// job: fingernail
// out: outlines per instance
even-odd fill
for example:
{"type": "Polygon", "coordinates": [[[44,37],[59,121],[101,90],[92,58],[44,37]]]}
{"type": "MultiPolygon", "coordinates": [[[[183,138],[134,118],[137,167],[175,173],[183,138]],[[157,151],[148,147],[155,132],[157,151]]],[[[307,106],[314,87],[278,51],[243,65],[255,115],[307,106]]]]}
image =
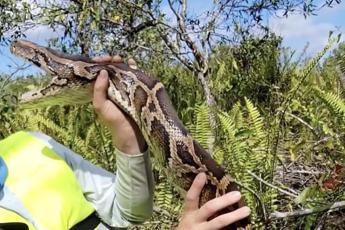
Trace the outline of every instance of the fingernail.
{"type": "Polygon", "coordinates": [[[243,208],[242,206],[242,212],[247,215],[250,215],[251,211],[249,207],[248,206],[244,206],[243,208]]]}
{"type": "Polygon", "coordinates": [[[200,173],[196,176],[197,178],[197,180],[201,181],[205,180],[206,182],[205,177],[206,179],[206,173],[202,172],[200,173]]]}
{"type": "Polygon", "coordinates": [[[202,178],[207,178],[207,176],[205,172],[203,172],[199,174],[199,177],[202,178]]]}
{"type": "Polygon", "coordinates": [[[241,193],[238,191],[233,191],[228,194],[234,197],[241,197],[241,193]]]}
{"type": "Polygon", "coordinates": [[[113,56],[111,61],[114,62],[122,62],[122,59],[120,55],[116,55],[114,56],[113,56]]]}
{"type": "Polygon", "coordinates": [[[130,68],[136,70],[138,69],[136,65],[129,65],[130,68]]]}
{"type": "Polygon", "coordinates": [[[100,75],[102,76],[100,77],[104,79],[108,76],[106,76],[107,72],[105,70],[101,70],[100,75]]]}

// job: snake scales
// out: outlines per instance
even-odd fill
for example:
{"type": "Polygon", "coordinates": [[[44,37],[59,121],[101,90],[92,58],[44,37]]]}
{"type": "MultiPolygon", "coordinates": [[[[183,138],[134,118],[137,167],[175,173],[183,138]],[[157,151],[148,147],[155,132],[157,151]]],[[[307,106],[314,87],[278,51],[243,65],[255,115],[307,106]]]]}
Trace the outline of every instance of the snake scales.
{"type": "MultiPolygon", "coordinates": [[[[103,69],[108,70],[109,80],[108,97],[134,120],[141,130],[150,149],[154,156],[167,171],[175,183],[183,189],[187,191],[198,172],[206,172],[208,181],[202,192],[200,201],[201,205],[213,198],[238,189],[230,176],[226,174],[224,169],[215,162],[207,151],[203,149],[201,145],[191,137],[187,130],[179,119],[161,82],[124,63],[97,63],[85,57],[67,55],[38,45],[28,41],[19,40],[11,44],[11,52],[16,55],[29,61],[49,73],[53,76],[52,82],[45,88],[22,95],[21,100],[23,108],[35,108],[39,106],[87,103],[91,98],[86,95],[91,82],[96,78],[99,72],[103,69]]],[[[248,219],[242,221],[227,227],[226,229],[233,229],[247,227],[248,219]]],[[[238,204],[233,205],[228,212],[244,205],[242,199],[238,204]]]]}

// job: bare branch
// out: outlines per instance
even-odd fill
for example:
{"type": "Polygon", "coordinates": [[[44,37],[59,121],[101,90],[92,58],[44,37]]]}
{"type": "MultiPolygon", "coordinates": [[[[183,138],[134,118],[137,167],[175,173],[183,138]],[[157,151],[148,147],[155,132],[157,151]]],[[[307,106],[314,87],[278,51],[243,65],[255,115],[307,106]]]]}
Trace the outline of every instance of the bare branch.
{"type": "MultiPolygon", "coordinates": [[[[1,92],[10,81],[18,72],[23,71],[27,69],[32,65],[30,64],[25,63],[21,65],[20,65],[15,62],[14,63],[16,66],[14,71],[9,75],[5,78],[4,78],[0,87],[0,90],[1,92]]],[[[12,62],[12,59],[11,60],[12,62]]]]}
{"type": "Polygon", "coordinates": [[[295,198],[298,196],[294,194],[278,187],[274,185],[273,185],[268,182],[264,180],[260,177],[256,175],[252,172],[248,170],[247,171],[248,173],[255,178],[266,185],[279,191],[282,193],[295,198]]]}
{"type": "Polygon", "coordinates": [[[345,201],[340,201],[332,204],[327,205],[319,207],[307,209],[298,210],[290,212],[275,212],[271,213],[270,217],[273,219],[287,218],[294,217],[303,216],[326,211],[329,213],[340,210],[345,208],[345,201]]]}
{"type": "Polygon", "coordinates": [[[132,33],[137,33],[143,30],[157,25],[157,24],[156,20],[150,20],[146,21],[136,26],[129,31],[132,33]]]}
{"type": "Polygon", "coordinates": [[[145,21],[134,27],[128,26],[129,25],[124,25],[113,20],[109,18],[105,18],[100,20],[103,22],[104,22],[120,27],[125,31],[128,33],[133,34],[135,34],[143,30],[157,25],[159,23],[154,19],[145,21]]]}
{"type": "Polygon", "coordinates": [[[317,132],[314,128],[301,118],[291,113],[287,112],[286,113],[286,114],[294,118],[299,121],[299,122],[303,124],[312,131],[312,132],[315,136],[319,136],[317,132]]]}
{"type": "Polygon", "coordinates": [[[170,41],[167,34],[162,33],[162,31],[161,30],[160,35],[161,37],[165,43],[169,48],[171,51],[179,61],[189,69],[189,70],[194,71],[194,69],[193,65],[189,62],[187,58],[180,54],[180,49],[170,41]]]}
{"type": "Polygon", "coordinates": [[[207,59],[205,58],[204,54],[202,54],[196,44],[191,38],[188,33],[187,28],[185,23],[186,11],[187,6],[186,5],[186,0],[182,0],[182,5],[181,7],[182,9],[180,13],[177,12],[175,8],[174,8],[171,0],[168,0],[169,6],[172,11],[176,17],[180,31],[179,32],[181,38],[192,51],[199,65],[198,71],[202,71],[204,73],[207,71],[208,67],[207,63],[207,59]]]}

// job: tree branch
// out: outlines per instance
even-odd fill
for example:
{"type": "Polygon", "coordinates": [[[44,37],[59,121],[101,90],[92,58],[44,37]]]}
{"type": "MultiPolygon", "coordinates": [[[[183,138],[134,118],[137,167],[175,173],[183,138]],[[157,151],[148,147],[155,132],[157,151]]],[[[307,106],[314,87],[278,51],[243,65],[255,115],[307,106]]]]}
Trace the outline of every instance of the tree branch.
{"type": "Polygon", "coordinates": [[[202,71],[204,74],[208,69],[207,60],[202,53],[198,48],[196,44],[191,38],[188,33],[187,28],[185,22],[186,13],[187,5],[186,0],[182,0],[181,12],[179,14],[173,6],[172,0],[168,0],[169,6],[172,11],[176,17],[180,31],[179,30],[179,34],[181,38],[192,51],[193,55],[194,55],[199,66],[198,67],[198,71],[202,71]]]}
{"type": "Polygon", "coordinates": [[[179,47],[176,46],[178,45],[174,45],[169,39],[167,34],[166,34],[162,31],[160,31],[160,35],[163,40],[167,46],[168,46],[171,51],[180,62],[187,67],[190,71],[194,71],[194,67],[193,66],[188,60],[188,59],[181,55],[180,52],[179,47]]]}
{"type": "Polygon", "coordinates": [[[344,209],[345,207],[345,201],[341,201],[331,204],[323,206],[307,209],[298,210],[290,212],[275,212],[271,213],[270,218],[275,219],[287,218],[294,217],[303,216],[312,214],[326,211],[329,213],[339,210],[344,209]]]}
{"type": "Polygon", "coordinates": [[[255,178],[266,185],[279,191],[282,193],[295,198],[298,197],[297,195],[282,189],[276,186],[271,184],[264,180],[260,177],[256,175],[252,172],[248,170],[247,171],[248,173],[255,178]]]}

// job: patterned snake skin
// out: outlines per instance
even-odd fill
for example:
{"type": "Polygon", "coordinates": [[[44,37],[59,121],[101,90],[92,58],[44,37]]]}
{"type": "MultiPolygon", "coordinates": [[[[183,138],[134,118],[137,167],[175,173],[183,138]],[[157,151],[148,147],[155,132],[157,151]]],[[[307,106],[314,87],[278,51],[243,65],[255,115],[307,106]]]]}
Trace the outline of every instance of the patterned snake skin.
{"type": "MultiPolygon", "coordinates": [[[[179,119],[163,86],[157,79],[147,75],[141,71],[131,67],[124,63],[98,63],[84,57],[67,55],[38,45],[28,41],[19,40],[11,44],[12,53],[29,61],[54,76],[50,85],[37,91],[24,94],[21,98],[22,108],[35,108],[43,106],[52,105],[80,104],[89,102],[91,97],[87,95],[90,87],[90,83],[95,80],[100,71],[104,69],[108,71],[110,85],[108,89],[108,97],[134,120],[141,130],[149,147],[155,158],[166,171],[176,185],[184,190],[188,190],[196,175],[200,172],[206,172],[208,181],[201,193],[200,206],[209,200],[237,189],[233,179],[225,173],[225,170],[214,161],[209,153],[195,140],[191,137],[187,130],[179,119]]],[[[238,229],[249,228],[249,219],[244,220],[229,226],[225,229],[238,229]]],[[[228,212],[244,205],[242,199],[238,204],[228,207],[228,212]]]]}

